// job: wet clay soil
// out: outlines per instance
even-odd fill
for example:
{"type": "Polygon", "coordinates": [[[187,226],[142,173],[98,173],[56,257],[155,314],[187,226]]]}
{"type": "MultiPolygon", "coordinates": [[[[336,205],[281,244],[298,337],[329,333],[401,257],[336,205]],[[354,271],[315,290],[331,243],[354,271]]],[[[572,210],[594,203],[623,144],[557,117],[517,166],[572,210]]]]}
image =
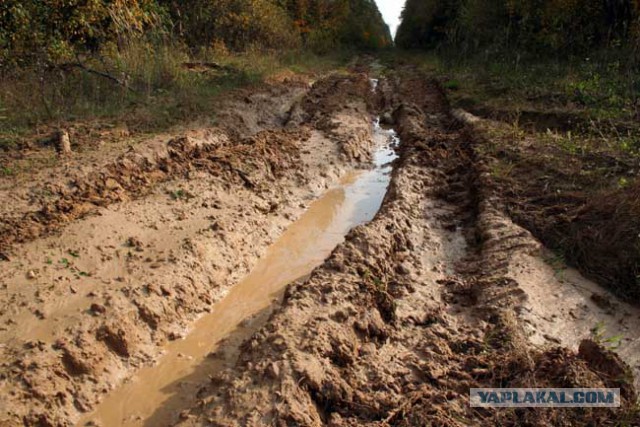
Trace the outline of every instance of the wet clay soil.
{"type": "Polygon", "coordinates": [[[183,410],[190,408],[194,403],[196,392],[208,377],[232,366],[240,351],[240,345],[263,325],[272,311],[272,305],[281,299],[285,286],[308,275],[329,256],[332,250],[342,241],[349,230],[372,219],[381,204],[390,180],[391,164],[396,157],[391,145],[397,143],[394,132],[381,129],[377,121],[374,126],[374,169],[349,172],[337,187],[331,189],[310,205],[309,209],[278,238],[248,276],[232,288],[228,295],[214,306],[211,313],[198,320],[190,333],[182,340],[171,343],[165,349],[165,353],[156,366],[143,369],[126,384],[113,392],[91,415],[79,422],[80,427],[90,420],[108,426],[158,426],[171,425],[183,410]]]}
{"type": "Polygon", "coordinates": [[[356,71],[322,77],[312,85],[275,85],[230,99],[222,116],[227,127],[188,131],[183,136],[162,138],[103,157],[92,151],[93,166],[81,169],[82,153],[32,180],[2,181],[0,189],[17,201],[13,210],[3,210],[0,282],[0,426],[164,426],[251,426],[598,425],[639,425],[634,377],[639,372],[640,312],[573,270],[551,265],[540,242],[506,215],[473,124],[456,121],[438,84],[410,68],[401,68],[372,85],[367,74],[356,71]],[[622,389],[622,409],[478,411],[468,405],[469,387],[612,387],[622,389]],[[371,123],[378,114],[395,128],[396,134],[371,123]],[[622,334],[614,352],[605,338],[622,334]]]}

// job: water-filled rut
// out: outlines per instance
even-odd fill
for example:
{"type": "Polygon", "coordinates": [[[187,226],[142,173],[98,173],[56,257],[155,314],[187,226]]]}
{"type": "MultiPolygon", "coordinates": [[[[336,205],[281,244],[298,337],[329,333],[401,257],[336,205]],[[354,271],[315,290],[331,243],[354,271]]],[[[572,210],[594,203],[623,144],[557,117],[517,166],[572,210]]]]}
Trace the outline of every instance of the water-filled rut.
{"type": "Polygon", "coordinates": [[[215,305],[212,312],[200,319],[185,339],[168,343],[165,353],[157,365],[140,370],[130,381],[113,391],[94,412],[78,424],[85,425],[89,422],[110,426],[160,426],[169,424],[177,418],[181,411],[192,406],[199,386],[211,375],[234,364],[239,352],[239,346],[263,325],[288,284],[308,275],[324,261],[352,228],[370,221],[380,208],[388,187],[398,139],[393,131],[381,128],[377,120],[374,124],[374,137],[375,147],[373,168],[365,171],[352,171],[345,176],[340,185],[328,191],[319,199],[274,243],[248,276],[234,287],[225,298],[215,305]]]}

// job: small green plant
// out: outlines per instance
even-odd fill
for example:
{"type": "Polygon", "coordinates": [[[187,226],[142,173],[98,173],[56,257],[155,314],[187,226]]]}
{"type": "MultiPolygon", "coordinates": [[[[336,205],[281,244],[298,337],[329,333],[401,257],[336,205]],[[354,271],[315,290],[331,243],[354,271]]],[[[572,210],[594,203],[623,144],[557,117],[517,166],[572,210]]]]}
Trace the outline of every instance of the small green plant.
{"type": "Polygon", "coordinates": [[[605,337],[606,330],[606,326],[604,322],[600,320],[591,330],[591,336],[593,341],[608,348],[612,350],[618,349],[620,346],[624,335],[617,335],[610,337],[605,337]]]}
{"type": "Polygon", "coordinates": [[[449,80],[443,84],[443,86],[445,89],[452,90],[459,90],[461,85],[459,81],[457,80],[449,80]]]}
{"type": "Polygon", "coordinates": [[[495,161],[490,165],[491,175],[495,178],[508,178],[512,173],[515,168],[515,164],[514,163],[499,161],[495,161]]]}
{"type": "Polygon", "coordinates": [[[4,166],[3,165],[0,169],[0,174],[4,176],[10,176],[15,174],[15,171],[11,168],[4,166]]]}
{"type": "Polygon", "coordinates": [[[170,191],[169,193],[170,197],[174,200],[188,200],[194,197],[191,193],[183,189],[177,189],[179,190],[170,191]]]}
{"type": "Polygon", "coordinates": [[[377,289],[382,292],[386,292],[387,290],[387,284],[381,279],[377,277],[373,277],[372,280],[377,289]]]}
{"type": "Polygon", "coordinates": [[[53,260],[51,258],[47,257],[45,260],[45,262],[47,265],[51,265],[53,264],[53,260]]]}
{"type": "Polygon", "coordinates": [[[74,258],[79,258],[80,256],[78,251],[76,250],[68,250],[67,253],[74,258]]]}
{"type": "Polygon", "coordinates": [[[639,142],[635,138],[631,137],[619,137],[619,146],[620,150],[626,153],[633,154],[637,154],[640,147],[639,142]]]}
{"type": "Polygon", "coordinates": [[[618,180],[618,188],[620,189],[624,189],[630,186],[630,181],[625,177],[620,177],[618,180]]]}
{"type": "Polygon", "coordinates": [[[554,274],[561,280],[565,279],[564,278],[564,273],[566,269],[566,261],[564,255],[560,253],[549,252],[543,256],[543,260],[554,270],[554,274]]]}
{"type": "Polygon", "coordinates": [[[546,136],[561,149],[568,154],[575,155],[584,151],[583,147],[581,144],[581,138],[575,136],[575,134],[570,131],[563,133],[552,132],[551,130],[547,130],[546,136]]]}
{"type": "Polygon", "coordinates": [[[65,268],[70,268],[71,264],[71,263],[68,258],[63,258],[58,262],[65,268]]]}

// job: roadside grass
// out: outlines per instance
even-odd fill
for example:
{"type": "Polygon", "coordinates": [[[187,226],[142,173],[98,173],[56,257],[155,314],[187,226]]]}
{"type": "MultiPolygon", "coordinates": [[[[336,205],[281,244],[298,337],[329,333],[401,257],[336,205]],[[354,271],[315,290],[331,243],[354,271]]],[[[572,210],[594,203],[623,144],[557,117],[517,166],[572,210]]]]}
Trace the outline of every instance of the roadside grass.
{"type": "Polygon", "coordinates": [[[595,52],[588,58],[523,58],[516,55],[496,52],[472,55],[447,50],[431,51],[398,51],[383,54],[382,59],[385,64],[410,66],[440,82],[453,108],[462,108],[489,119],[478,124],[487,138],[476,149],[493,160],[490,165],[492,177],[508,186],[511,181],[527,180],[540,186],[535,190],[547,194],[551,192],[559,197],[578,191],[588,197],[599,192],[629,189],[634,186],[640,166],[640,72],[637,60],[631,60],[631,53],[622,51],[595,52]]]}
{"type": "Polygon", "coordinates": [[[587,57],[524,57],[514,53],[489,52],[468,54],[450,48],[435,52],[398,52],[393,54],[393,61],[418,64],[421,69],[440,78],[444,88],[448,90],[452,103],[456,106],[473,110],[477,108],[504,114],[526,111],[553,112],[571,114],[587,123],[591,120],[602,122],[632,122],[640,120],[640,70],[637,60],[632,60],[633,53],[624,51],[612,51],[594,52],[587,57]]]}
{"type": "Polygon", "coordinates": [[[449,52],[428,53],[398,52],[384,59],[395,65],[405,65],[439,81],[453,108],[462,108],[486,119],[476,123],[475,149],[486,161],[493,181],[504,203],[504,208],[517,223],[530,231],[551,250],[564,255],[566,263],[577,268],[587,277],[607,287],[623,298],[637,305],[640,295],[640,181],[638,177],[640,166],[640,75],[635,61],[625,59],[625,52],[594,53],[588,58],[538,58],[534,61],[500,54],[464,58],[449,52]]]}
{"type": "Polygon", "coordinates": [[[37,128],[59,127],[78,122],[96,122],[107,123],[111,126],[124,125],[133,133],[154,133],[164,131],[178,124],[192,122],[203,118],[213,120],[221,96],[234,89],[260,84],[271,75],[287,70],[296,73],[315,74],[343,66],[349,58],[349,52],[341,51],[331,55],[319,56],[302,51],[272,52],[250,50],[241,54],[234,54],[214,49],[205,49],[195,53],[178,44],[166,42],[159,44],[139,41],[117,51],[103,52],[98,55],[58,67],[0,70],[0,150],[12,149],[36,133],[37,128]]]}

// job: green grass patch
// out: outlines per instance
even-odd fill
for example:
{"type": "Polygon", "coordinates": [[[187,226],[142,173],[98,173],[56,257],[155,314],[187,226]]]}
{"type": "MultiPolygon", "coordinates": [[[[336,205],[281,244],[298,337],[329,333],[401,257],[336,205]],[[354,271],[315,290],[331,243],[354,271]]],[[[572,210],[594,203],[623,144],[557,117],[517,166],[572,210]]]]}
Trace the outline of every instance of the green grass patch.
{"type": "Polygon", "coordinates": [[[630,60],[631,55],[623,50],[611,50],[593,53],[588,57],[547,57],[541,56],[531,57],[512,52],[490,52],[472,55],[463,55],[455,49],[425,52],[400,52],[392,56],[395,61],[416,63],[425,71],[440,77],[445,88],[452,91],[451,100],[461,107],[479,105],[510,111],[521,111],[526,110],[571,112],[598,120],[612,120],[635,121],[640,113],[640,74],[637,63],[630,60]]]}

